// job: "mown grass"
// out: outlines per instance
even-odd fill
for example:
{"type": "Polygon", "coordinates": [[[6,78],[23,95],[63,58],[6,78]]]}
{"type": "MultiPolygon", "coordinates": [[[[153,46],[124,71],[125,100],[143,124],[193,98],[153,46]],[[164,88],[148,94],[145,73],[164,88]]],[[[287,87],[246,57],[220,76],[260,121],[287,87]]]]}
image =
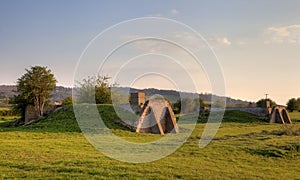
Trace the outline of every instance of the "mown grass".
{"type": "MultiPolygon", "coordinates": [[[[198,143],[206,124],[199,122],[191,136],[185,144],[174,153],[160,160],[149,163],[141,164],[124,163],[107,157],[91,146],[80,132],[71,107],[67,107],[32,125],[23,127],[6,127],[8,119],[4,122],[0,122],[0,178],[7,179],[17,178],[40,179],[136,179],[295,179],[300,178],[300,137],[296,135],[291,136],[273,133],[282,129],[283,125],[266,123],[247,113],[235,111],[225,113],[224,121],[213,141],[203,149],[199,149],[198,143]]],[[[161,135],[145,134],[137,134],[110,121],[114,118],[118,118],[110,105],[103,105],[98,107],[108,127],[112,128],[114,133],[123,138],[128,138],[133,141],[149,141],[161,137],[161,135]]],[[[292,126],[300,129],[300,123],[295,122],[292,126]]],[[[300,117],[295,115],[294,121],[300,117]]]]}
{"type": "Polygon", "coordinates": [[[300,122],[300,112],[295,111],[290,113],[289,114],[290,118],[295,122],[300,122]]]}

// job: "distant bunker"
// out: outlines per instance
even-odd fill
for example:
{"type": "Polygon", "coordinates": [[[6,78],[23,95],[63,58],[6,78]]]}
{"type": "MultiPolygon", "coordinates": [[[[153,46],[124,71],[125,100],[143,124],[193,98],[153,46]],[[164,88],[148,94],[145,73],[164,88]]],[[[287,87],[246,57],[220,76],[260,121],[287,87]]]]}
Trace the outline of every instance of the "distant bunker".
{"type": "Polygon", "coordinates": [[[280,105],[276,105],[272,108],[271,109],[270,101],[266,99],[266,100],[262,107],[263,108],[266,110],[267,114],[266,116],[269,117],[270,121],[268,122],[273,123],[290,124],[292,124],[292,122],[290,118],[287,110],[285,106],[280,105]]]}
{"type": "Polygon", "coordinates": [[[272,111],[270,117],[270,123],[277,123],[286,124],[290,124],[292,123],[288,113],[288,111],[287,111],[285,106],[281,106],[277,105],[279,106],[274,106],[272,109],[272,111]]]}
{"type": "Polygon", "coordinates": [[[158,134],[175,133],[179,133],[178,127],[174,113],[171,107],[169,102],[165,100],[162,96],[158,95],[154,95],[148,100],[145,99],[145,94],[142,92],[135,93],[131,93],[130,100],[131,107],[136,111],[138,110],[140,115],[135,123],[136,127],[136,133],[151,133],[158,134]]]}
{"type": "MultiPolygon", "coordinates": [[[[262,107],[252,108],[226,108],[226,110],[236,110],[250,113],[255,115],[259,117],[267,120],[268,119],[270,123],[290,124],[292,124],[289,114],[286,108],[286,106],[280,105],[275,105],[272,109],[269,100],[266,100],[262,105],[262,107]]],[[[218,107],[214,109],[211,109],[211,111],[219,111],[218,107]]]]}

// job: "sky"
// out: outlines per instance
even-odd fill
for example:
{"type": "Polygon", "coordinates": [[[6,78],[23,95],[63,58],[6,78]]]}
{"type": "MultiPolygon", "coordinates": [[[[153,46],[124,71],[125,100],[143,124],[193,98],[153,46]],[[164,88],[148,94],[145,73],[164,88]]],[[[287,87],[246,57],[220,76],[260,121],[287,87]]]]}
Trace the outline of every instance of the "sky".
{"type": "MultiPolygon", "coordinates": [[[[225,82],[226,88],[226,95],[238,99],[256,101],[264,97],[266,93],[279,104],[285,104],[291,97],[300,97],[300,83],[298,82],[300,62],[300,1],[296,0],[247,0],[229,0],[225,1],[209,0],[205,1],[199,0],[182,1],[176,0],[152,1],[139,0],[117,1],[112,0],[108,1],[45,0],[41,1],[33,0],[20,1],[16,0],[0,0],[0,84],[15,84],[18,78],[25,73],[25,69],[35,65],[47,66],[54,73],[59,85],[68,86],[73,86],[77,66],[80,57],[87,46],[97,35],[106,29],[121,22],[136,18],[149,17],[168,18],[185,24],[197,31],[209,44],[218,58],[225,82]]],[[[183,67],[182,63],[188,63],[190,60],[168,45],[155,41],[143,41],[128,45],[110,57],[110,61],[104,65],[105,69],[99,72],[114,76],[113,72],[117,72],[126,61],[122,61],[140,53],[154,53],[149,55],[136,58],[128,63],[136,63],[126,70],[120,71],[118,84],[128,83],[135,87],[175,88],[177,83],[190,88],[185,79],[191,76],[197,85],[197,92],[211,92],[209,84],[212,80],[204,75],[207,70],[199,70],[191,64],[187,65],[185,70],[179,69],[183,67]],[[163,72],[170,73],[174,80],[168,80],[168,76],[158,76],[150,73],[159,69],[163,72]],[[170,56],[157,56],[157,52],[175,55],[180,59],[176,65],[170,56]],[[143,76],[142,71],[149,72],[147,76],[143,76]],[[140,70],[139,74],[133,74],[140,70]]],[[[131,29],[127,27],[108,35],[103,39],[98,39],[91,48],[96,48],[98,53],[105,55],[104,49],[112,48],[116,37],[125,41],[131,37],[139,37],[141,33],[154,33],[164,38],[174,39],[186,44],[191,49],[202,46],[194,40],[194,36],[180,28],[176,29],[159,27],[154,23],[152,27],[147,24],[131,29]]],[[[90,63],[81,62],[81,68],[89,72],[90,63]]],[[[101,57],[96,52],[83,57],[101,57]]],[[[183,90],[189,90],[189,88],[179,88],[183,90]]],[[[206,46],[206,52],[210,53],[206,46]]]]}

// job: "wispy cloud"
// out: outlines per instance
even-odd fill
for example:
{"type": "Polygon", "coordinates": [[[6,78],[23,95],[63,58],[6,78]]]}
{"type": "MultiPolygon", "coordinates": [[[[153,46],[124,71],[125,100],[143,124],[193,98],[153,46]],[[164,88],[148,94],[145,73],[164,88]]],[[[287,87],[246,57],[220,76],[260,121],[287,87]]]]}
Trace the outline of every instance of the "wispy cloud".
{"type": "Polygon", "coordinates": [[[269,27],[265,32],[267,39],[265,42],[266,43],[287,43],[296,44],[300,44],[300,24],[296,24],[292,25],[277,27],[269,27]]]}
{"type": "Polygon", "coordinates": [[[220,42],[224,44],[225,45],[231,45],[231,41],[228,41],[230,40],[226,37],[224,37],[220,42]]]}
{"type": "MultiPolygon", "coordinates": [[[[194,34],[187,32],[182,32],[178,33],[175,33],[160,37],[163,40],[150,40],[152,39],[142,40],[136,41],[132,47],[137,50],[154,53],[159,52],[178,51],[177,49],[166,42],[163,41],[165,40],[169,40],[178,43],[188,49],[193,49],[191,50],[198,51],[200,47],[200,49],[205,49],[203,48],[207,47],[206,43],[200,38],[194,34]]],[[[210,46],[211,46],[215,48],[218,47],[218,48],[223,47],[230,46],[232,43],[229,39],[228,37],[209,37],[206,39],[210,46]]],[[[140,39],[144,37],[137,35],[132,35],[130,36],[124,36],[123,39],[125,40],[129,40],[140,39]]]]}
{"type": "Polygon", "coordinates": [[[228,37],[212,37],[214,38],[209,38],[208,41],[209,44],[214,47],[225,46],[230,46],[232,43],[229,39],[228,37]]]}
{"type": "Polygon", "coordinates": [[[175,15],[179,13],[179,11],[175,9],[173,9],[169,12],[174,15],[175,15]]]}
{"type": "Polygon", "coordinates": [[[171,15],[171,16],[174,15],[172,16],[179,14],[179,11],[176,9],[172,9],[168,11],[163,13],[155,13],[146,15],[146,16],[151,17],[167,17],[171,15]]]}
{"type": "Polygon", "coordinates": [[[162,17],[163,15],[159,13],[154,13],[156,14],[151,14],[145,15],[148,17],[162,17]]]}

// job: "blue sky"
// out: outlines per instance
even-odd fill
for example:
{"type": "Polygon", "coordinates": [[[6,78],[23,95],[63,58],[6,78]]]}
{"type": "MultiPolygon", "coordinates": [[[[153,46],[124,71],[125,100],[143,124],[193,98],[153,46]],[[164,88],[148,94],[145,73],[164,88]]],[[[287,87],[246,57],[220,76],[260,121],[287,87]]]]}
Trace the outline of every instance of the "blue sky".
{"type": "MultiPolygon", "coordinates": [[[[0,7],[0,84],[14,84],[19,77],[24,73],[24,69],[32,65],[39,65],[48,66],[55,74],[59,85],[72,86],[75,66],[81,53],[88,43],[98,34],[105,29],[117,23],[134,18],[153,16],[170,18],[185,23],[199,32],[208,42],[213,47],[223,69],[227,95],[236,98],[255,101],[263,97],[266,92],[276,101],[284,105],[290,97],[300,97],[300,86],[298,82],[300,62],[300,1],[296,0],[283,1],[279,0],[262,1],[258,0],[246,1],[241,0],[215,1],[170,1],[66,1],[34,1],[0,0],[0,7]]],[[[202,91],[209,91],[207,87],[202,91]]],[[[154,86],[159,86],[156,82],[154,86]]]]}

